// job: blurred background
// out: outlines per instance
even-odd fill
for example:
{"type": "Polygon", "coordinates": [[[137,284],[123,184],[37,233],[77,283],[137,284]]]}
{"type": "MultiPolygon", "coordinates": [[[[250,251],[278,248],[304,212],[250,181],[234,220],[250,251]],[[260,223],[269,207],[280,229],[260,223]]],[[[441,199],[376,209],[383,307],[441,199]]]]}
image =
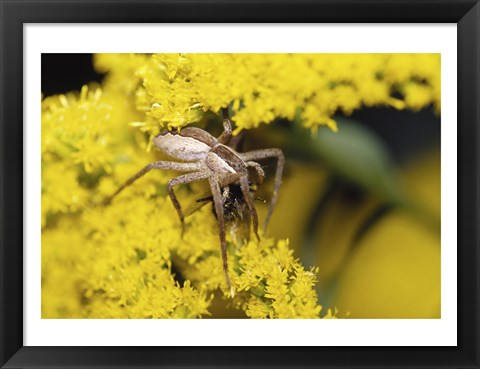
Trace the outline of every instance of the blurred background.
{"type": "MultiPolygon", "coordinates": [[[[306,267],[319,266],[317,290],[320,304],[326,307],[338,307],[340,317],[361,318],[440,318],[440,168],[440,118],[431,107],[417,112],[384,107],[357,110],[349,117],[335,116],[339,130],[335,134],[327,128],[320,128],[316,135],[294,123],[281,121],[246,132],[240,152],[256,148],[279,147],[285,152],[287,162],[278,204],[271,221],[269,235],[279,238],[289,238],[291,246],[306,267]]],[[[93,69],[92,54],[42,54],[42,93],[44,97],[71,91],[79,91],[82,85],[92,82],[101,82],[103,76],[93,69]]],[[[220,117],[207,114],[201,124],[212,133],[221,132],[220,117]]],[[[257,191],[257,196],[268,200],[271,193],[271,181],[257,191]]],[[[239,313],[233,310],[215,312],[217,316],[234,317],[239,313]]],[[[268,178],[273,178],[274,162],[267,162],[265,169],[268,178]]],[[[267,207],[258,202],[260,219],[264,219],[267,207]]]]}

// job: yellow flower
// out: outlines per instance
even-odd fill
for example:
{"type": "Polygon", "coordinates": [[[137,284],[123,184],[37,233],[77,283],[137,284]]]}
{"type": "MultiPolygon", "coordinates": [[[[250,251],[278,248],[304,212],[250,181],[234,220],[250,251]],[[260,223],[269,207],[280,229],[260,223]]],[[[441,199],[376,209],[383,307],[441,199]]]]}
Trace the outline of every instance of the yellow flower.
{"type": "MultiPolygon", "coordinates": [[[[137,86],[134,90],[137,110],[145,113],[142,123],[142,130],[154,136],[164,127],[181,127],[201,120],[205,111],[215,112],[230,105],[237,131],[242,128],[253,128],[263,123],[269,123],[276,118],[294,119],[299,110],[305,126],[314,129],[324,124],[335,130],[336,124],[332,117],[337,112],[349,114],[362,106],[386,105],[401,109],[406,106],[415,110],[434,104],[438,110],[440,102],[440,54],[165,54],[137,57],[126,54],[102,54],[96,56],[96,64],[100,71],[109,71],[112,78],[106,80],[106,89],[112,84],[117,90],[120,80],[135,81],[137,86]],[[394,96],[398,92],[402,97],[394,96]]],[[[132,93],[132,86],[122,90],[132,93]]]]}

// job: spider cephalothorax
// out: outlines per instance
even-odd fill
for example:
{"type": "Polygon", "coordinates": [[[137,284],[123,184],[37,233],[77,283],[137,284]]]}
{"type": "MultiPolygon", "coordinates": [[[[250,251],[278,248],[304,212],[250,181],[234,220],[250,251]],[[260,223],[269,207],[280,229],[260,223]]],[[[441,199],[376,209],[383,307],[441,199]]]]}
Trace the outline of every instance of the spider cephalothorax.
{"type": "Polygon", "coordinates": [[[225,131],[217,138],[202,129],[194,127],[183,128],[179,131],[164,131],[155,137],[153,141],[156,147],[166,154],[181,161],[158,161],[149,164],[128,180],[111,196],[106,200],[107,204],[126,187],[148,172],[153,169],[174,170],[186,173],[168,181],[167,186],[168,193],[181,221],[182,235],[184,231],[184,214],[173,189],[174,186],[202,180],[208,180],[219,227],[219,232],[223,265],[228,286],[233,294],[228,272],[225,230],[225,202],[230,200],[230,186],[239,186],[252,221],[255,235],[259,240],[258,229],[258,218],[250,189],[248,168],[253,168],[256,172],[261,183],[264,177],[264,172],[257,160],[276,157],[277,161],[273,193],[264,226],[265,230],[277,200],[285,161],[282,151],[278,149],[263,149],[240,153],[231,147],[227,146],[232,136],[231,123],[224,115],[223,125],[225,131]]]}

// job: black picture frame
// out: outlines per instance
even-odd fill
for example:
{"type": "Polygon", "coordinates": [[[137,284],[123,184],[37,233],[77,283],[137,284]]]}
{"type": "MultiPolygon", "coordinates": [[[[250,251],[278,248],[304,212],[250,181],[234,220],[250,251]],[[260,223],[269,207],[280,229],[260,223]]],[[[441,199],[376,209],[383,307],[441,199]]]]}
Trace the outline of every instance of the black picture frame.
{"type": "Polygon", "coordinates": [[[198,368],[202,367],[219,368],[307,368],[369,367],[374,368],[479,368],[479,197],[480,51],[480,5],[478,0],[326,0],[270,0],[249,1],[233,0],[139,0],[99,1],[77,0],[73,1],[41,0],[0,0],[1,26],[0,145],[0,233],[1,267],[0,365],[4,368],[198,368]],[[28,23],[145,23],[173,22],[194,23],[255,23],[377,23],[457,23],[458,51],[458,302],[458,345],[454,347],[39,347],[23,346],[23,125],[23,24],[28,23]]]}

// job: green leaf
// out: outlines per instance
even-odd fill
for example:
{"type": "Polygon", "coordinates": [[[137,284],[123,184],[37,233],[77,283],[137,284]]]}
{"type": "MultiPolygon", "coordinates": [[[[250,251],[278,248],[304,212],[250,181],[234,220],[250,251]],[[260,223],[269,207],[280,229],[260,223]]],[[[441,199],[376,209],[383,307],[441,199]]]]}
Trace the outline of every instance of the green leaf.
{"type": "MultiPolygon", "coordinates": [[[[396,178],[394,162],[388,148],[379,136],[364,125],[351,119],[345,118],[337,118],[338,132],[333,132],[327,128],[318,130],[309,140],[305,140],[303,145],[294,144],[294,150],[303,150],[312,159],[326,165],[340,177],[359,186],[369,192],[377,195],[387,201],[396,203],[403,202],[402,190],[396,178]]],[[[303,127],[297,126],[296,130],[306,131],[303,127]]]]}
{"type": "Polygon", "coordinates": [[[337,120],[339,131],[335,133],[329,130],[320,130],[314,138],[314,148],[319,158],[344,178],[357,184],[367,190],[393,202],[399,202],[402,197],[400,187],[396,179],[393,160],[387,147],[377,135],[365,126],[350,119],[342,118],[337,120]]]}

